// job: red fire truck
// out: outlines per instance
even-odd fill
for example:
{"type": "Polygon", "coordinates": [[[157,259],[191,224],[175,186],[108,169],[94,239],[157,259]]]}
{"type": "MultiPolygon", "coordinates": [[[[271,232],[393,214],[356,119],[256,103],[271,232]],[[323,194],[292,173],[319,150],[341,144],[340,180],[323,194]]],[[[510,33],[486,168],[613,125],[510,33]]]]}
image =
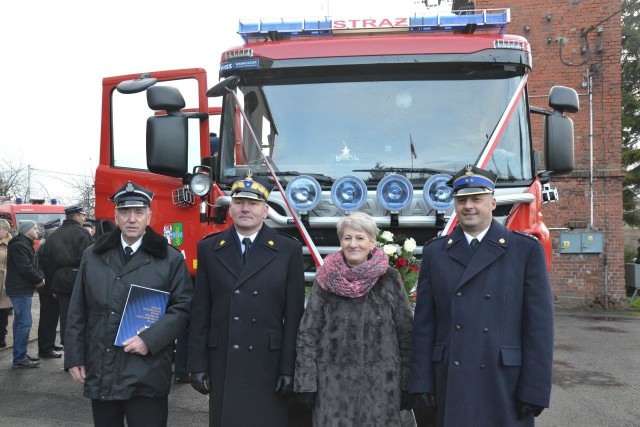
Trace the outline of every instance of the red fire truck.
{"type": "Polygon", "coordinates": [[[526,82],[532,66],[530,46],[525,38],[503,34],[510,17],[509,8],[372,19],[282,19],[240,23],[239,32],[245,43],[222,54],[218,83],[209,89],[204,69],[175,70],[107,78],[103,83],[101,155],[96,177],[96,214],[98,219],[113,219],[113,207],[106,199],[129,178],[155,192],[152,226],[184,252],[189,269],[196,269],[195,243],[201,238],[231,225],[227,212],[230,184],[252,172],[254,178],[273,188],[267,225],[305,241],[308,280],[322,255],[338,251],[335,223],[354,209],[372,214],[380,228],[415,238],[419,246],[440,233],[448,233],[456,223],[448,179],[465,165],[472,164],[492,170],[498,175],[495,218],[513,229],[533,234],[542,240],[550,260],[550,238],[542,219],[541,205],[558,199],[557,191],[550,186],[550,177],[573,169],[573,122],[565,114],[579,111],[577,92],[567,87],[551,87],[547,109],[529,105],[526,82]],[[542,154],[533,149],[530,113],[542,114],[545,128],[542,154]],[[210,129],[219,135],[219,148],[212,154],[210,147],[210,129]],[[210,109],[209,98],[220,101],[221,110],[210,109]]]}
{"type": "Polygon", "coordinates": [[[35,221],[38,225],[39,231],[39,238],[36,242],[36,249],[40,239],[44,234],[44,223],[57,219],[62,222],[65,217],[64,210],[66,206],[57,204],[57,199],[51,199],[49,203],[45,203],[45,199],[30,199],[28,203],[24,203],[20,197],[13,200],[9,199],[0,202],[0,218],[6,219],[10,224],[13,230],[17,230],[20,221],[29,220],[35,221]]]}

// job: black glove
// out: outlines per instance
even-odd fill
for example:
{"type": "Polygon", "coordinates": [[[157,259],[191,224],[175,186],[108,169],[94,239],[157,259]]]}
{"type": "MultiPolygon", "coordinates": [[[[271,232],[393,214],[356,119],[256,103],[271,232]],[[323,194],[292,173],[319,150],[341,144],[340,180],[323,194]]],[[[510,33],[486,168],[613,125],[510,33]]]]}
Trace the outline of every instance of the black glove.
{"type": "Polygon", "coordinates": [[[314,409],[316,400],[317,392],[302,392],[300,393],[296,393],[296,401],[302,406],[307,409],[312,410],[314,409]]]}
{"type": "Polygon", "coordinates": [[[523,402],[518,400],[517,402],[518,412],[517,416],[519,420],[528,417],[532,414],[535,418],[540,415],[544,409],[543,407],[523,402]]]}
{"type": "Polygon", "coordinates": [[[411,393],[412,407],[414,409],[420,409],[427,410],[432,409],[436,407],[436,401],[435,396],[431,393],[411,393]]]}
{"type": "Polygon", "coordinates": [[[191,373],[191,384],[194,389],[200,393],[205,395],[210,393],[210,379],[208,374],[203,372],[191,373]]]}
{"type": "Polygon", "coordinates": [[[277,380],[275,391],[276,394],[281,397],[286,397],[290,396],[293,392],[293,377],[286,375],[280,375],[277,380]]]}
{"type": "Polygon", "coordinates": [[[413,397],[407,392],[402,391],[404,392],[401,392],[401,402],[400,404],[401,410],[409,410],[413,408],[413,397]]]}

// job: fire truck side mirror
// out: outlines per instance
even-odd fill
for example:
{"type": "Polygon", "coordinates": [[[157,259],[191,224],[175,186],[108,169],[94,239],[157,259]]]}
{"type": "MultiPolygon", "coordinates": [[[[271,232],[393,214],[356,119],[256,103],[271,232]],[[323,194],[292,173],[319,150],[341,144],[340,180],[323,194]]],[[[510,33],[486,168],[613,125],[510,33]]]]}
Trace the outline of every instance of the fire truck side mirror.
{"type": "Polygon", "coordinates": [[[188,171],[188,119],[180,110],[185,107],[184,98],[177,88],[166,86],[152,86],[147,91],[147,102],[150,108],[156,111],[166,111],[166,115],[154,115],[147,119],[147,166],[150,172],[173,177],[183,177],[188,171]]]}
{"type": "Polygon", "coordinates": [[[579,111],[579,99],[576,91],[570,88],[561,86],[555,86],[551,88],[549,95],[549,104],[555,111],[545,117],[544,126],[544,146],[545,164],[546,170],[556,174],[570,173],[574,167],[574,130],[573,121],[564,115],[565,112],[572,113],[579,111]]]}
{"type": "Polygon", "coordinates": [[[572,171],[574,167],[574,131],[573,122],[570,118],[566,117],[556,109],[553,114],[546,116],[544,122],[544,146],[545,166],[546,170],[558,174],[568,173],[572,171]]]}
{"type": "Polygon", "coordinates": [[[570,113],[575,113],[579,111],[579,99],[577,93],[574,89],[562,86],[555,86],[551,88],[549,95],[549,106],[563,113],[565,112],[570,113]]]}

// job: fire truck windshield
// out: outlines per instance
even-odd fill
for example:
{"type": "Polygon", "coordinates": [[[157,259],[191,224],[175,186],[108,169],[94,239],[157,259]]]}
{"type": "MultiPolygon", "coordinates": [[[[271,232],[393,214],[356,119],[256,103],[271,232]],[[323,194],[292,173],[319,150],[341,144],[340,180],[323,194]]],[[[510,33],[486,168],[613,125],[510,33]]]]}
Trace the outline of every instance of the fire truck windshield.
{"type": "Polygon", "coordinates": [[[43,226],[46,222],[57,219],[64,220],[64,213],[16,213],[15,215],[17,223],[16,225],[16,229],[21,221],[29,220],[34,221],[38,226],[40,236],[44,233],[44,228],[43,226]]]}
{"type": "MultiPolygon", "coordinates": [[[[399,171],[410,179],[423,182],[426,177],[438,171],[452,173],[477,160],[513,96],[522,77],[503,71],[483,74],[481,78],[460,75],[407,77],[394,79],[377,76],[322,81],[265,79],[261,84],[240,87],[243,108],[260,143],[263,154],[270,158],[276,170],[323,176],[334,180],[346,175],[356,175],[369,184],[375,184],[389,171],[399,171]]],[[[532,180],[532,170],[529,121],[525,96],[521,98],[487,166],[498,174],[499,180],[512,182],[532,180]]],[[[224,144],[221,153],[223,183],[229,183],[243,175],[243,168],[250,167],[255,172],[261,170],[262,161],[245,123],[241,151],[232,150],[233,144],[224,144]]],[[[224,125],[227,129],[233,125],[231,121],[224,125]]]]}

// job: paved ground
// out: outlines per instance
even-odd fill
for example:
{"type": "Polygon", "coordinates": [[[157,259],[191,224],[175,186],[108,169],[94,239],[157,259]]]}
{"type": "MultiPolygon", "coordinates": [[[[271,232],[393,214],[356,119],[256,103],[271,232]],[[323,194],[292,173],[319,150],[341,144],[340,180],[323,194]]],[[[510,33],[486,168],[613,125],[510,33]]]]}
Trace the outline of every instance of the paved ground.
{"type": "MultiPolygon", "coordinates": [[[[554,384],[550,408],[539,417],[536,425],[545,427],[586,426],[605,427],[640,426],[640,313],[619,313],[572,311],[560,311],[556,314],[554,372],[554,384]]],[[[82,396],[82,387],[72,382],[68,374],[62,371],[62,359],[42,360],[40,368],[28,370],[12,369],[11,348],[0,349],[0,426],[42,427],[77,426],[92,426],[92,421],[89,401],[82,396]]],[[[170,395],[169,426],[206,426],[208,401],[188,385],[175,385],[170,395]]],[[[32,333],[37,330],[38,297],[34,301],[34,326],[32,333]]],[[[33,340],[29,346],[29,354],[37,354],[37,343],[33,340]]]]}

